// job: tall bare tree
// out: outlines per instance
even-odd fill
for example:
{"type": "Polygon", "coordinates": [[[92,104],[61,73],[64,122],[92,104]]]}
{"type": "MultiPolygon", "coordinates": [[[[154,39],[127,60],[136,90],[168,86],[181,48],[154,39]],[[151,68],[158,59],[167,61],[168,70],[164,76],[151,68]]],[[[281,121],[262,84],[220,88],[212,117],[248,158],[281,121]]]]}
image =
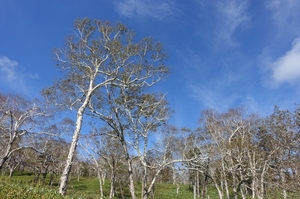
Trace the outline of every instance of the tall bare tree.
{"type": "MultiPolygon", "coordinates": [[[[112,120],[111,115],[98,109],[104,106],[102,97],[102,93],[106,93],[108,86],[113,86],[127,91],[139,90],[142,88],[153,85],[163,78],[169,69],[163,65],[166,56],[161,44],[153,42],[152,38],[146,38],[136,42],[134,40],[134,33],[130,31],[121,23],[114,25],[108,22],[104,22],[97,20],[84,19],[75,21],[75,34],[66,38],[66,47],[54,51],[59,66],[64,72],[64,78],[56,80],[53,86],[46,88],[43,92],[47,99],[64,108],[72,108],[76,110],[76,126],[64,171],[61,177],[59,192],[64,195],[67,190],[67,184],[72,165],[75,152],[83,122],[83,115],[88,111],[87,108],[96,109],[100,114],[104,115],[103,119],[107,122],[112,120]],[[97,103],[95,106],[95,99],[97,103]]],[[[135,198],[132,181],[130,188],[133,198],[135,198]]],[[[130,163],[129,156],[127,161],[130,163]]]]}

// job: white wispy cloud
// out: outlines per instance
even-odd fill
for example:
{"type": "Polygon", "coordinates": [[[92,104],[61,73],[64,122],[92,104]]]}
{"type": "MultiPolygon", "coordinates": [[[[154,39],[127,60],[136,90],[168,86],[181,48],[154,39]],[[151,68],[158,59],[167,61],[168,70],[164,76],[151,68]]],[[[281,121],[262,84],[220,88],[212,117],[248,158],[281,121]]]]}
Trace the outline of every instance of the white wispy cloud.
{"type": "Polygon", "coordinates": [[[10,60],[10,59],[4,56],[0,56],[0,70],[2,74],[1,76],[6,80],[6,81],[11,82],[15,80],[16,80],[16,67],[18,66],[18,62],[14,61],[15,60],[10,60]]]}
{"type": "Polygon", "coordinates": [[[298,38],[293,41],[291,50],[287,51],[284,55],[280,57],[276,60],[270,63],[270,65],[272,72],[272,79],[275,84],[279,84],[287,82],[288,83],[300,82],[300,38],[298,38]]]}
{"type": "Polygon", "coordinates": [[[300,11],[300,4],[298,0],[266,0],[266,8],[269,9],[272,13],[272,18],[275,24],[279,26],[280,27],[293,27],[299,20],[300,14],[299,9],[300,11]]]}
{"type": "Polygon", "coordinates": [[[243,24],[249,21],[250,17],[247,12],[248,6],[248,1],[244,0],[227,0],[225,1],[220,1],[216,3],[216,6],[219,14],[219,22],[218,39],[222,42],[224,42],[229,45],[234,46],[238,44],[232,36],[237,29],[243,24]]]}
{"type": "Polygon", "coordinates": [[[29,73],[25,71],[20,67],[18,62],[10,59],[8,57],[4,56],[0,56],[0,80],[4,86],[9,87],[14,90],[23,93],[29,93],[30,91],[29,92],[28,80],[38,78],[38,74],[29,73]]]}
{"type": "MultiPolygon", "coordinates": [[[[219,111],[226,111],[230,106],[235,106],[242,96],[238,94],[237,86],[239,88],[241,79],[243,79],[245,74],[244,70],[238,70],[230,67],[230,63],[227,63],[224,59],[220,58],[219,60],[214,59],[214,60],[207,59],[209,60],[202,59],[200,55],[194,52],[187,50],[188,54],[181,59],[185,59],[181,73],[185,75],[184,76],[186,83],[187,90],[189,90],[189,95],[195,99],[205,108],[211,108],[215,109],[219,111]],[[233,93],[229,92],[229,90],[233,90],[233,93]]],[[[247,67],[244,62],[243,69],[247,67]]],[[[183,55],[178,54],[179,57],[183,55]]]]}
{"type": "Polygon", "coordinates": [[[249,3],[248,0],[219,0],[215,1],[198,1],[200,6],[199,17],[199,21],[204,20],[202,17],[210,16],[210,18],[205,20],[209,20],[210,27],[206,31],[206,33],[203,33],[202,26],[198,26],[200,27],[199,31],[198,31],[200,35],[204,36],[203,40],[208,40],[212,41],[212,46],[213,50],[223,50],[229,47],[235,47],[239,45],[239,43],[234,36],[237,30],[250,27],[249,23],[251,18],[248,12],[249,3]],[[202,12],[206,13],[205,15],[201,14],[202,12]]]}
{"type": "Polygon", "coordinates": [[[140,17],[149,17],[161,20],[164,18],[173,14],[173,4],[171,0],[162,0],[164,1],[158,0],[154,0],[150,1],[146,0],[118,0],[114,3],[115,5],[117,10],[120,14],[125,16],[129,18],[140,17]]]}
{"type": "Polygon", "coordinates": [[[219,111],[225,111],[230,107],[234,106],[234,104],[240,97],[239,95],[234,93],[229,95],[221,91],[221,89],[214,87],[201,85],[195,86],[197,85],[190,85],[189,88],[191,91],[192,96],[195,98],[204,105],[205,108],[210,108],[215,109],[219,111]]]}
{"type": "Polygon", "coordinates": [[[300,36],[300,4],[299,0],[266,0],[266,8],[268,12],[270,12],[271,21],[274,28],[272,31],[273,33],[272,37],[276,38],[276,43],[280,45],[281,42],[286,41],[290,41],[294,38],[300,36]]]}

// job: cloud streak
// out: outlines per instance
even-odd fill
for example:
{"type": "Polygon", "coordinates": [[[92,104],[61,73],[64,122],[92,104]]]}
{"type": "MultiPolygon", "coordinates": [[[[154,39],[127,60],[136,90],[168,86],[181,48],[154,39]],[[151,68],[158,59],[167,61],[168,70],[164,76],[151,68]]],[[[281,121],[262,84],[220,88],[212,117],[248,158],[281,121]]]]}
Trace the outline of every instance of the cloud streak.
{"type": "Polygon", "coordinates": [[[200,28],[197,32],[204,38],[201,38],[205,41],[212,41],[212,45],[209,44],[213,51],[226,50],[226,49],[239,46],[239,42],[235,39],[234,35],[239,29],[247,27],[248,29],[251,18],[248,12],[249,3],[248,0],[219,0],[213,1],[199,2],[200,8],[198,17],[201,24],[203,20],[207,21],[209,20],[210,22],[205,29],[207,30],[203,34],[203,26],[199,26],[200,28]],[[209,18],[206,17],[209,16],[209,18]]]}
{"type": "Polygon", "coordinates": [[[299,1],[297,0],[267,0],[266,3],[266,8],[272,12],[272,18],[275,24],[277,24],[279,27],[290,26],[295,24],[290,22],[297,22],[299,18],[300,14],[299,12],[300,6],[299,1]]]}
{"type": "Polygon", "coordinates": [[[244,23],[245,23],[250,20],[250,18],[247,13],[248,3],[248,1],[226,0],[228,1],[220,1],[216,3],[216,7],[219,14],[219,26],[218,35],[218,39],[227,44],[231,46],[236,46],[237,44],[235,40],[234,42],[233,36],[234,32],[244,23]]]}
{"type": "Polygon", "coordinates": [[[119,0],[114,3],[118,12],[122,15],[129,18],[140,17],[150,17],[158,20],[162,20],[164,18],[173,14],[172,2],[169,0],[160,1],[158,0],[151,1],[143,0],[119,0]]]}
{"type": "Polygon", "coordinates": [[[288,51],[282,56],[275,61],[270,63],[272,71],[272,80],[273,80],[275,84],[289,83],[298,82],[300,81],[300,38],[298,38],[293,41],[291,50],[288,51]]]}
{"type": "Polygon", "coordinates": [[[192,96],[195,98],[204,105],[205,108],[210,108],[215,109],[219,111],[225,111],[230,107],[234,105],[235,103],[240,97],[238,94],[232,94],[226,95],[222,92],[220,88],[216,88],[214,89],[210,86],[205,86],[201,85],[197,86],[193,85],[190,85],[189,88],[192,92],[192,96]]]}
{"type": "Polygon", "coordinates": [[[14,61],[15,60],[10,60],[10,59],[4,56],[0,56],[0,70],[2,74],[1,77],[5,79],[5,80],[9,82],[14,82],[12,81],[16,80],[16,67],[18,66],[18,62],[14,61]]]}
{"type": "Polygon", "coordinates": [[[30,91],[28,84],[28,80],[38,78],[37,74],[28,73],[23,71],[22,70],[19,66],[19,62],[12,60],[5,56],[0,56],[0,81],[3,83],[1,84],[7,87],[9,87],[14,90],[21,93],[26,93],[27,95],[30,91]]]}

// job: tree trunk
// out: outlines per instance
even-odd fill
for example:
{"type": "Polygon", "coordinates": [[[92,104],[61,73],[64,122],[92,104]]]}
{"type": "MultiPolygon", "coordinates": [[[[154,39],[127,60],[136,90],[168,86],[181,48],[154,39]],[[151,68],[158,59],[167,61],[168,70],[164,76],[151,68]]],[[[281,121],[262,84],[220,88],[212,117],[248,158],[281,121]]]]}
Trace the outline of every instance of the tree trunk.
{"type": "Polygon", "coordinates": [[[216,188],[220,199],[223,199],[223,193],[220,188],[218,184],[215,179],[216,178],[212,178],[215,188],[216,188]]]}
{"type": "Polygon", "coordinates": [[[196,189],[197,197],[200,197],[200,192],[199,183],[200,185],[199,180],[199,172],[197,169],[196,174],[196,180],[195,181],[196,185],[196,189]]]}
{"type": "Polygon", "coordinates": [[[0,163],[0,170],[1,170],[4,164],[8,158],[7,156],[3,156],[5,157],[1,158],[0,163]]]}
{"type": "Polygon", "coordinates": [[[42,173],[42,184],[44,187],[46,179],[47,176],[47,172],[43,172],[45,173],[42,173]]]}
{"type": "Polygon", "coordinates": [[[241,193],[242,197],[242,199],[246,199],[246,194],[248,193],[244,190],[246,190],[242,184],[241,187],[239,189],[241,193]]]}
{"type": "Polygon", "coordinates": [[[118,183],[119,181],[119,186],[121,197],[123,199],[125,199],[124,195],[124,191],[123,190],[121,181],[119,179],[118,183]]]}
{"type": "Polygon", "coordinates": [[[135,190],[134,182],[133,177],[132,164],[130,159],[128,159],[127,161],[128,163],[128,167],[129,179],[130,185],[129,183],[129,188],[131,195],[132,199],[136,199],[135,190]]]}
{"type": "MultiPolygon", "coordinates": [[[[102,183],[101,174],[98,168],[97,167],[97,174],[99,182],[99,187],[100,195],[100,199],[104,198],[103,197],[103,187],[102,183]]],[[[96,166],[98,167],[98,165],[96,166]]]]}
{"type": "Polygon", "coordinates": [[[111,176],[111,181],[110,194],[109,198],[112,199],[114,197],[115,191],[115,172],[113,168],[111,176]]]}
{"type": "Polygon", "coordinates": [[[123,148],[125,156],[126,156],[127,166],[128,164],[129,186],[129,190],[131,194],[131,198],[134,199],[136,199],[135,190],[134,182],[133,177],[132,161],[131,161],[129,153],[127,147],[126,143],[123,136],[122,136],[121,140],[121,144],[123,148]]]}
{"type": "MultiPolygon", "coordinates": [[[[282,181],[283,187],[285,186],[286,180],[284,172],[284,169],[281,168],[280,171],[281,183],[282,181]]],[[[282,190],[283,199],[286,199],[287,197],[287,193],[285,188],[284,188],[282,190]]]]}
{"type": "Polygon", "coordinates": [[[4,164],[9,157],[9,155],[12,145],[12,141],[10,141],[8,145],[5,153],[3,157],[1,158],[0,163],[0,170],[1,170],[4,164]]]}
{"type": "Polygon", "coordinates": [[[222,166],[222,171],[224,183],[224,185],[226,193],[227,199],[230,199],[229,189],[228,186],[226,174],[226,168],[225,170],[224,160],[223,159],[221,160],[222,166]]]}
{"type": "Polygon", "coordinates": [[[148,190],[147,187],[144,188],[145,192],[143,196],[143,199],[147,199],[152,191],[154,195],[154,187],[156,180],[160,173],[163,168],[163,167],[161,168],[157,171],[148,187],[148,190]]]}
{"type": "Polygon", "coordinates": [[[196,199],[196,192],[197,194],[196,189],[196,183],[194,181],[193,188],[193,199],[196,199]]]}
{"type": "Polygon", "coordinates": [[[264,198],[265,190],[264,180],[265,174],[267,171],[267,164],[265,163],[263,167],[263,169],[261,175],[259,184],[260,186],[260,190],[258,194],[257,193],[257,197],[260,199],[263,199],[264,198]]]}
{"type": "Polygon", "coordinates": [[[56,174],[52,171],[50,174],[50,175],[49,179],[50,177],[49,186],[52,186],[54,182],[56,177],[55,178],[56,174]]]}
{"type": "Polygon", "coordinates": [[[155,197],[155,187],[154,184],[151,190],[152,199],[156,198],[155,197]]]}
{"type": "Polygon", "coordinates": [[[205,173],[204,182],[202,186],[202,193],[201,191],[202,195],[202,198],[207,198],[207,187],[209,175],[208,173],[209,171],[210,159],[208,159],[206,166],[205,173]]]}
{"type": "Polygon", "coordinates": [[[176,181],[176,172],[174,167],[172,167],[173,174],[172,172],[173,176],[173,185],[177,184],[176,181]]]}
{"type": "Polygon", "coordinates": [[[65,195],[67,191],[67,186],[69,177],[73,163],[73,160],[78,142],[83,120],[83,113],[86,107],[88,101],[87,98],[85,102],[78,110],[77,115],[76,128],[75,128],[73,136],[71,145],[69,151],[65,167],[60,179],[60,183],[59,192],[61,195],[65,195]]]}
{"type": "Polygon", "coordinates": [[[256,172],[252,172],[255,174],[252,174],[252,176],[253,180],[252,178],[251,188],[252,194],[251,192],[252,196],[252,199],[255,199],[256,188],[257,186],[256,182],[257,180],[256,176],[256,172]]]}
{"type": "Polygon", "coordinates": [[[12,178],[12,173],[13,175],[14,169],[12,168],[10,168],[9,180],[10,179],[12,178]]]}
{"type": "Polygon", "coordinates": [[[145,166],[144,166],[143,170],[144,169],[143,173],[142,182],[142,198],[144,199],[148,198],[147,183],[147,167],[145,166]]]}
{"type": "Polygon", "coordinates": [[[237,182],[238,180],[236,176],[235,177],[235,172],[238,172],[236,171],[235,171],[231,173],[232,175],[233,187],[234,199],[238,199],[239,191],[239,183],[237,182]]]}
{"type": "Polygon", "coordinates": [[[38,181],[39,181],[40,173],[40,172],[36,173],[35,172],[34,185],[35,187],[38,181]]]}

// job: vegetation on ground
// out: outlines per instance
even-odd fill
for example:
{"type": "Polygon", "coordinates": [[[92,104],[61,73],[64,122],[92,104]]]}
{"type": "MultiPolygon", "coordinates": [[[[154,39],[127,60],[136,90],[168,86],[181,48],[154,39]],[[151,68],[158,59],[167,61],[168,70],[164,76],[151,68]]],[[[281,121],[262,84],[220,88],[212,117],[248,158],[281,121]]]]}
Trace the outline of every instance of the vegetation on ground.
{"type": "MultiPolygon", "coordinates": [[[[99,184],[97,178],[91,178],[81,177],[78,182],[77,178],[73,177],[70,182],[67,195],[64,197],[58,193],[57,184],[51,186],[45,185],[40,184],[34,185],[32,181],[34,176],[28,175],[18,175],[10,179],[6,176],[0,177],[0,198],[7,199],[11,198],[26,199],[30,198],[33,199],[47,198],[56,199],[66,198],[67,199],[80,199],[78,198],[87,199],[92,199],[100,197],[99,190],[99,184]]],[[[177,187],[176,185],[163,183],[156,186],[155,194],[155,198],[160,199],[184,199],[193,198],[193,194],[188,185],[180,185],[179,189],[178,194],[176,193],[177,187]]],[[[108,181],[103,185],[104,191],[104,196],[108,198],[110,186],[108,181]]],[[[129,191],[126,191],[125,198],[131,198],[129,191]]],[[[141,189],[141,185],[137,184],[137,189],[141,189]]],[[[138,197],[142,192],[137,192],[138,197]]],[[[121,198],[116,196],[115,198],[121,198]]]]}
{"type": "MultiPolygon", "coordinates": [[[[99,190],[99,186],[98,179],[94,177],[80,177],[79,179],[76,177],[72,177],[69,184],[67,196],[63,196],[59,194],[57,189],[58,185],[57,183],[52,184],[52,187],[46,184],[50,182],[45,180],[45,186],[40,183],[35,185],[33,184],[34,175],[29,173],[24,173],[22,174],[18,173],[10,179],[8,176],[0,176],[0,199],[14,199],[12,198],[20,199],[50,199],[93,199],[100,198],[99,190]]],[[[155,186],[155,199],[191,199],[194,197],[192,188],[188,185],[177,185],[166,183],[160,183],[155,186]]],[[[214,188],[211,185],[208,189],[208,194],[210,199],[217,199],[219,198],[218,194],[214,188]]],[[[110,185],[108,181],[103,185],[104,198],[109,198],[110,185]]],[[[270,199],[277,199],[282,197],[280,192],[273,192],[268,194],[265,198],[270,199]]],[[[296,199],[300,197],[293,194],[288,194],[288,199],[296,199]]],[[[131,198],[128,190],[125,190],[126,193],[124,194],[125,198],[131,198]]],[[[138,182],[135,187],[140,190],[142,185],[138,182]]],[[[141,191],[137,191],[137,196],[141,195],[141,191]]],[[[115,196],[114,199],[121,198],[121,196],[115,196]]],[[[250,196],[246,198],[250,198],[250,196]]]]}

